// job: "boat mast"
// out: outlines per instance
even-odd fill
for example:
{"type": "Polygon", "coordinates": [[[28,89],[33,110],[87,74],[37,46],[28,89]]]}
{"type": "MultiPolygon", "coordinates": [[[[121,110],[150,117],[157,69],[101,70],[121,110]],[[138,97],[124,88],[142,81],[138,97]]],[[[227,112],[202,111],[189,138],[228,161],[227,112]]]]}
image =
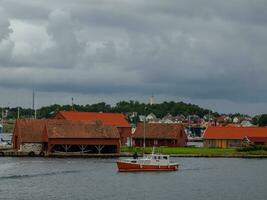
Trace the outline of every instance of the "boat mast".
{"type": "Polygon", "coordinates": [[[146,131],[146,111],[145,113],[146,109],[146,105],[144,108],[144,132],[143,145],[143,150],[145,155],[145,151],[146,143],[145,145],[146,131]]]}
{"type": "Polygon", "coordinates": [[[36,115],[35,102],[35,91],[33,88],[32,95],[32,106],[33,114],[33,118],[36,119],[36,115]]]}

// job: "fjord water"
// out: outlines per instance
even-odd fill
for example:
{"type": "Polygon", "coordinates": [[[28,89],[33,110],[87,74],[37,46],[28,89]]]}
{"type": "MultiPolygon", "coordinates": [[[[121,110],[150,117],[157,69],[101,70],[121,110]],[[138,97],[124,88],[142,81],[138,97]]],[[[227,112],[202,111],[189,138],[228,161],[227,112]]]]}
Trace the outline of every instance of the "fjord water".
{"type": "Polygon", "coordinates": [[[206,200],[227,200],[233,199],[237,200],[266,199],[267,195],[267,160],[263,159],[210,158],[173,158],[172,160],[180,163],[180,170],[176,172],[164,172],[118,173],[116,166],[116,159],[69,159],[35,158],[8,158],[2,157],[0,160],[0,199],[84,199],[99,200],[103,199],[120,200],[138,200],[142,199],[149,200],[175,200],[179,199],[206,200]]]}

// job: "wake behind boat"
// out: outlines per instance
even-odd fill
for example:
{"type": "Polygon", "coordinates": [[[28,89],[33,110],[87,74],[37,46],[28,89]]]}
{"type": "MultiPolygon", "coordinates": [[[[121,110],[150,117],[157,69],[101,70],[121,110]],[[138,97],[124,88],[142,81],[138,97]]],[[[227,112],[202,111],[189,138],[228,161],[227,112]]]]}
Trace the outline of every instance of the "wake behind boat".
{"type": "Polygon", "coordinates": [[[178,170],[178,163],[171,163],[170,160],[170,155],[154,154],[154,150],[151,155],[145,155],[141,158],[135,158],[131,159],[119,160],[117,162],[118,171],[121,172],[125,172],[144,171],[174,171],[178,170]]]}

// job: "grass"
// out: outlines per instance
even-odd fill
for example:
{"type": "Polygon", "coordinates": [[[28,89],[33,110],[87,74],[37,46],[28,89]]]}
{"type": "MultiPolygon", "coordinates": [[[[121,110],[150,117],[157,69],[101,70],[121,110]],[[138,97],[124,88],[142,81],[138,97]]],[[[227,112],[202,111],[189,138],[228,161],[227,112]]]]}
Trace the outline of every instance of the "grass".
{"type": "MultiPolygon", "coordinates": [[[[160,148],[155,148],[155,152],[158,152],[163,154],[176,155],[187,155],[208,156],[233,156],[258,155],[267,155],[267,151],[261,150],[245,152],[240,152],[233,148],[225,148],[227,149],[215,148],[195,147],[158,147],[160,148]]],[[[129,153],[131,154],[135,152],[142,154],[143,152],[143,148],[137,147],[121,147],[121,152],[125,153],[129,153]]],[[[145,150],[145,153],[151,153],[153,148],[149,147],[148,146],[145,150]]]]}

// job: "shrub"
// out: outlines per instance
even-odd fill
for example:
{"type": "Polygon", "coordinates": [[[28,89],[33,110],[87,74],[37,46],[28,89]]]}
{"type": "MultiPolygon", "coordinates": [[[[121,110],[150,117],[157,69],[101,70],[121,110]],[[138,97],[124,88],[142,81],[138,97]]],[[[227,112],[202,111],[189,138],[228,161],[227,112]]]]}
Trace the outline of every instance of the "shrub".
{"type": "Polygon", "coordinates": [[[261,150],[266,151],[267,151],[267,146],[259,145],[251,145],[249,146],[237,148],[237,151],[242,152],[257,151],[261,150]]]}

